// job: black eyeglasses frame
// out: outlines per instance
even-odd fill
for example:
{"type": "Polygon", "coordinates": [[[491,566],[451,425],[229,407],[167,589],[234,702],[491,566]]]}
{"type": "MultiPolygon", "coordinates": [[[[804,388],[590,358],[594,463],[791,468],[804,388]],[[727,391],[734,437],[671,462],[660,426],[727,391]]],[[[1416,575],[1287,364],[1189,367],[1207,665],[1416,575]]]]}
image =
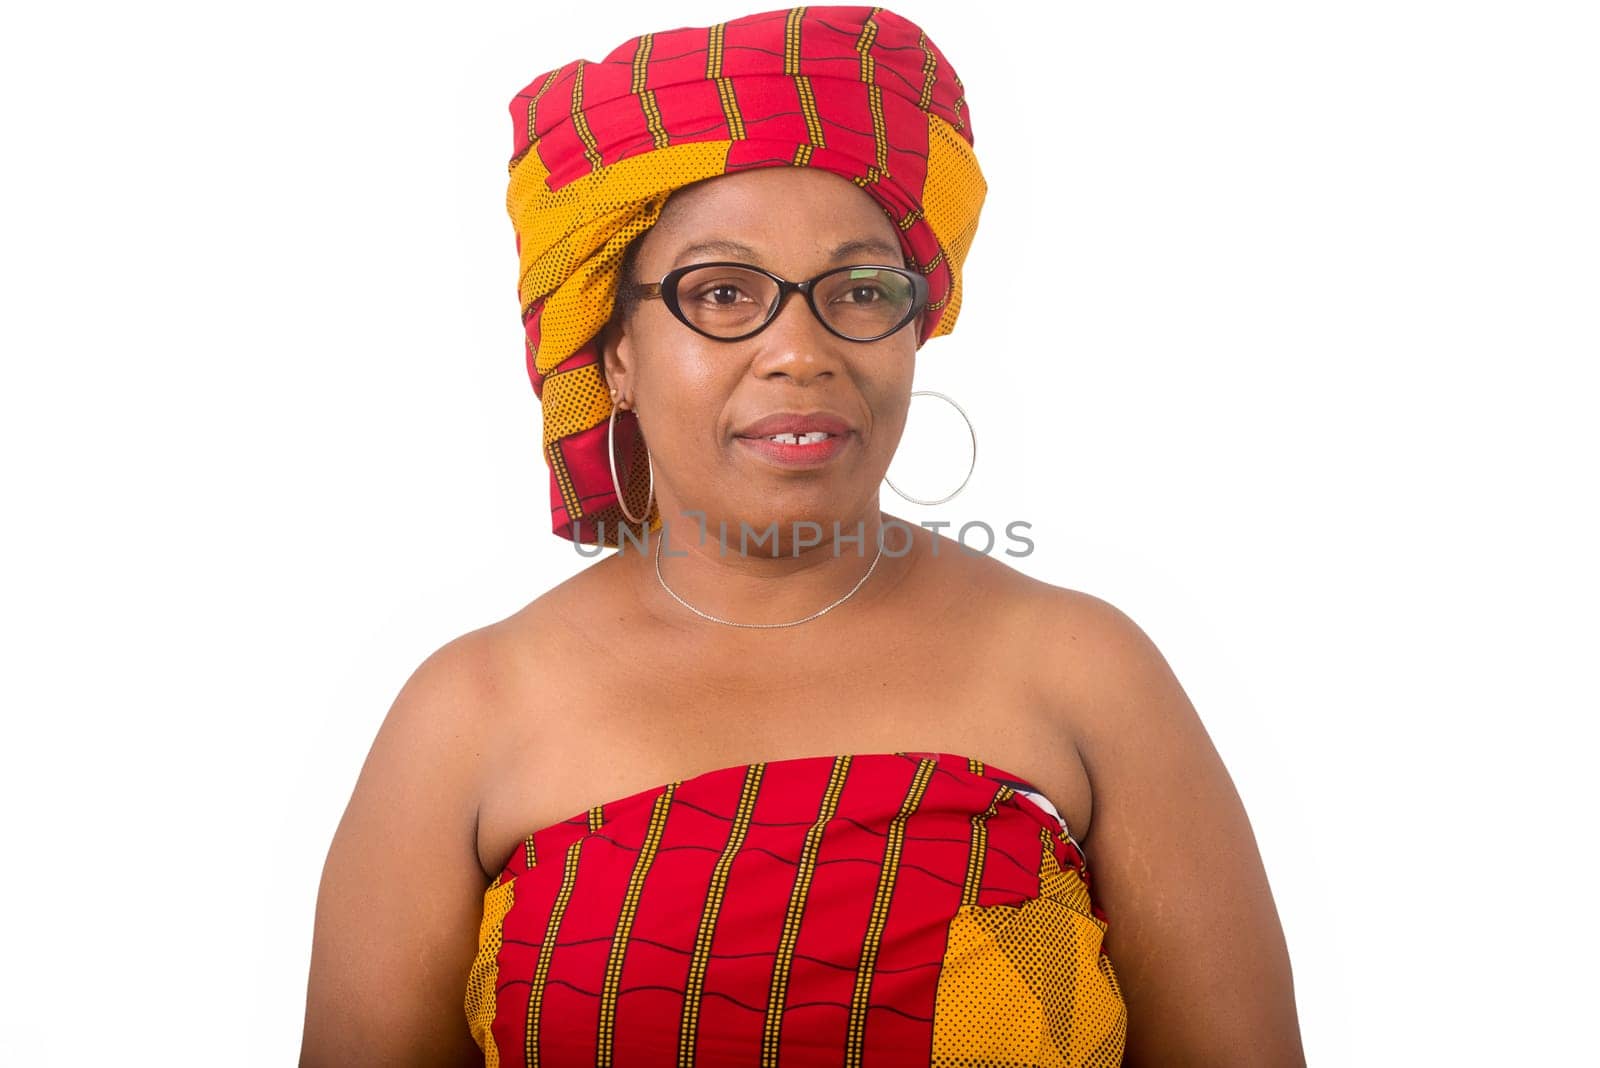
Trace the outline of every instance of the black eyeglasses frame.
{"type": "Polygon", "coordinates": [[[817,321],[833,335],[845,340],[866,343],[882,340],[901,330],[925,311],[929,294],[928,282],[923,274],[906,268],[880,264],[853,264],[832,268],[804,281],[789,281],[761,267],[736,261],[710,261],[688,264],[671,270],[657,283],[632,283],[622,287],[626,292],[640,299],[661,299],[676,319],[698,334],[719,341],[736,342],[749,339],[768,327],[776,318],[790,292],[801,292],[817,321]],[[679,304],[678,282],[690,272],[712,267],[736,267],[765,276],[778,286],[777,294],[760,324],[746,333],[733,337],[725,337],[707,332],[690,321],[679,304]],[[843,272],[862,269],[888,270],[909,280],[913,290],[913,298],[906,315],[890,329],[869,338],[852,337],[837,330],[823,317],[815,303],[814,287],[823,280],[843,272]]]}

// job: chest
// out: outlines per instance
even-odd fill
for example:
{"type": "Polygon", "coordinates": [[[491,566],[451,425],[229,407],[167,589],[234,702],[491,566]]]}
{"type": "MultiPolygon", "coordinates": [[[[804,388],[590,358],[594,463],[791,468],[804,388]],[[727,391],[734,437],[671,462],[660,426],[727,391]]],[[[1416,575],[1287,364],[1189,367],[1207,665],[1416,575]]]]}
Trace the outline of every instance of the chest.
{"type": "Polygon", "coordinates": [[[503,717],[492,747],[486,747],[480,790],[478,849],[483,870],[492,877],[527,835],[607,802],[708,771],[754,762],[843,753],[940,752],[972,757],[1023,777],[1046,794],[1080,839],[1088,830],[1092,791],[1059,696],[1040,693],[1036,674],[1017,650],[957,640],[932,641],[891,634],[829,648],[774,643],[721,646],[687,643],[665,648],[614,647],[587,657],[583,674],[544,680],[518,714],[503,717]]]}

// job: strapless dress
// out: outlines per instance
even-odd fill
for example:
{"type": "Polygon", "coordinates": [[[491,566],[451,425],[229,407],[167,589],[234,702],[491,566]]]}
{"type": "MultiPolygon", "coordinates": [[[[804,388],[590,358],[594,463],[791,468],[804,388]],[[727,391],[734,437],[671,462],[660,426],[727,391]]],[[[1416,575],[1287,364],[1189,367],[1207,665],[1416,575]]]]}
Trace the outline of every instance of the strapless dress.
{"type": "Polygon", "coordinates": [[[1115,1066],[1123,1060],[1126,1006],[1103,941],[1109,918],[1092,898],[1086,858],[1055,807],[1029,783],[976,759],[945,753],[903,752],[794,758],[718,769],[611,801],[527,835],[485,892],[478,953],[469,974],[464,1011],[488,1066],[950,1066],[1115,1066]]]}

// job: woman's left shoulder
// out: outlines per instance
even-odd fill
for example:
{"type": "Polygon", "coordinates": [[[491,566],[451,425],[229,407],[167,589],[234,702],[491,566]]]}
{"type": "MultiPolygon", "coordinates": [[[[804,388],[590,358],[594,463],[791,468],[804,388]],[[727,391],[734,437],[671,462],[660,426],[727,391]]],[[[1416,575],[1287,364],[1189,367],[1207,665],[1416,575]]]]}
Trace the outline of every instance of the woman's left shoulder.
{"type": "Polygon", "coordinates": [[[1203,722],[1163,653],[1141,626],[1119,607],[1093,594],[1038,583],[1028,593],[1032,649],[1054,691],[1062,695],[1092,796],[1092,826],[1080,842],[1091,859],[1096,899],[1111,918],[1105,945],[1128,1001],[1130,1014],[1144,1021],[1137,1034],[1129,1030],[1128,1063],[1303,1064],[1287,948],[1266,873],[1242,799],[1203,722]],[[1219,1016],[1212,1010],[1225,1001],[1230,1011],[1219,1016]]]}
{"type": "Polygon", "coordinates": [[[1071,695],[1081,737],[1092,738],[1096,732],[1123,731],[1151,716],[1199,721],[1166,657],[1145,629],[1123,608],[1093,593],[1034,581],[1028,599],[1042,655],[1051,660],[1055,685],[1071,695]]]}
{"type": "Polygon", "coordinates": [[[989,608],[1027,628],[1056,655],[1092,648],[1098,658],[1117,652],[1123,659],[1160,655],[1144,630],[1122,609],[1097,595],[1041,580],[993,556],[965,553],[943,544],[938,551],[945,563],[938,569],[940,580],[951,588],[954,596],[989,608]]]}
{"type": "Polygon", "coordinates": [[[1156,691],[1170,692],[1176,683],[1166,659],[1144,628],[1119,606],[1093,593],[1047,582],[992,556],[967,553],[935,535],[936,561],[926,571],[939,591],[936,597],[974,629],[998,636],[1048,677],[1037,680],[1053,690],[1076,720],[1092,710],[1137,705],[1148,708],[1156,691]]]}
{"type": "Polygon", "coordinates": [[[1053,704],[1070,719],[1074,734],[1085,739],[1119,733],[1148,717],[1189,718],[1196,715],[1164,654],[1143,627],[1123,608],[1092,593],[1043,581],[996,559],[978,558],[952,568],[960,599],[984,614],[986,629],[1003,634],[1041,676],[1035,681],[1057,697],[1053,704]]]}

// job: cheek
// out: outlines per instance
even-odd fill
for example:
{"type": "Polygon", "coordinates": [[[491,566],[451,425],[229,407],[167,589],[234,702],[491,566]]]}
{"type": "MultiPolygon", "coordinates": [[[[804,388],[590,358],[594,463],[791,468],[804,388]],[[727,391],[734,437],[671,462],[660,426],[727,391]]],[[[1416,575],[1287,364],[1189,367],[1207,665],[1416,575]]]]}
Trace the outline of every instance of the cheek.
{"type": "Polygon", "coordinates": [[[886,431],[896,438],[907,417],[914,378],[915,349],[908,345],[905,350],[884,352],[870,373],[862,375],[859,387],[872,413],[879,435],[886,431]]]}
{"type": "Polygon", "coordinates": [[[648,403],[688,415],[692,410],[699,419],[705,407],[720,405],[739,378],[739,370],[728,361],[724,353],[720,359],[715,353],[679,349],[671,352],[661,350],[641,363],[638,379],[641,406],[648,403]]]}
{"type": "Polygon", "coordinates": [[[727,353],[685,341],[679,329],[669,338],[642,337],[635,369],[635,393],[647,433],[658,447],[690,452],[703,448],[706,437],[717,434],[729,399],[740,382],[742,369],[727,353]]]}

